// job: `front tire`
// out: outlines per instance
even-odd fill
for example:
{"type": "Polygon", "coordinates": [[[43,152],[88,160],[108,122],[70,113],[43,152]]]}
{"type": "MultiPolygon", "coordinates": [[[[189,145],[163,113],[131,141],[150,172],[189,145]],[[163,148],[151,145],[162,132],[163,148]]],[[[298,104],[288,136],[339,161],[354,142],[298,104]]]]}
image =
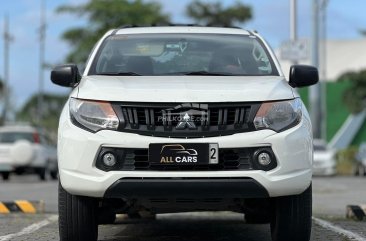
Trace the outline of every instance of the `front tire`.
{"type": "Polygon", "coordinates": [[[58,199],[59,215],[59,227],[60,241],[97,241],[98,234],[97,213],[97,201],[93,198],[73,195],[64,190],[59,182],[59,195],[58,199]]]}
{"type": "Polygon", "coordinates": [[[301,194],[292,196],[287,196],[275,198],[273,204],[274,212],[271,221],[271,235],[273,241],[309,241],[311,234],[311,228],[312,222],[311,218],[312,214],[312,188],[310,184],[310,187],[301,194]]]}

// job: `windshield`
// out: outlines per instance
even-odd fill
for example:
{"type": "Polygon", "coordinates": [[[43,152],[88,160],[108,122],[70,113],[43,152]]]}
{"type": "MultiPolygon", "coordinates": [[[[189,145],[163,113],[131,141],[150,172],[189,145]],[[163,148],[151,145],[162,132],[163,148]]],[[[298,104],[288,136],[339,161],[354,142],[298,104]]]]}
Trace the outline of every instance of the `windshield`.
{"type": "Polygon", "coordinates": [[[19,140],[27,140],[31,142],[34,142],[34,137],[33,133],[27,132],[3,132],[1,133],[0,134],[0,143],[13,143],[19,140]]]}
{"type": "Polygon", "coordinates": [[[217,34],[132,34],[130,35],[113,35],[108,37],[104,42],[98,52],[92,64],[89,75],[246,75],[250,76],[273,75],[279,75],[269,54],[259,39],[254,36],[217,34]]]}

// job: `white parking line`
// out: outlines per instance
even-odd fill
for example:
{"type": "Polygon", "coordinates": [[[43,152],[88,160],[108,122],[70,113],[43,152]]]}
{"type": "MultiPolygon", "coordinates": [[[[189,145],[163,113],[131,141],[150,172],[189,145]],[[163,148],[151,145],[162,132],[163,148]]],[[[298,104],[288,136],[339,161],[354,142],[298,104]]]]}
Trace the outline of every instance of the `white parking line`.
{"type": "Polygon", "coordinates": [[[326,229],[330,230],[334,232],[342,235],[349,239],[351,239],[357,241],[366,241],[366,238],[348,230],[346,230],[342,228],[327,221],[317,218],[313,217],[314,222],[318,225],[326,229]]]}
{"type": "Polygon", "coordinates": [[[14,233],[3,236],[0,236],[0,241],[6,241],[11,239],[17,237],[25,235],[30,234],[38,230],[43,227],[48,225],[58,220],[58,215],[53,215],[48,218],[44,220],[37,223],[35,223],[27,227],[26,227],[19,232],[18,233],[14,233]]]}

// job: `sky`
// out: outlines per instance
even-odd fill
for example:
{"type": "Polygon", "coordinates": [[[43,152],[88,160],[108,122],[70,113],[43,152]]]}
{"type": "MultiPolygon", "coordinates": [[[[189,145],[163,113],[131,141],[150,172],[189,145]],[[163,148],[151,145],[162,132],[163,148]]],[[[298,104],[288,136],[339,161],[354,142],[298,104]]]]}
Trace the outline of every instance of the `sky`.
{"type": "MultiPolygon", "coordinates": [[[[12,90],[11,102],[16,108],[20,108],[28,98],[38,92],[39,68],[39,37],[38,32],[40,24],[40,12],[41,0],[16,0],[8,1],[2,0],[0,8],[0,32],[2,37],[4,31],[3,16],[8,15],[10,24],[10,33],[14,40],[10,43],[9,84],[12,90]]],[[[268,41],[273,48],[279,47],[282,42],[289,39],[289,0],[222,0],[222,4],[226,6],[239,1],[252,7],[253,19],[241,26],[247,29],[256,30],[268,41]]],[[[47,21],[45,53],[45,62],[53,65],[62,64],[70,48],[61,38],[62,33],[69,28],[87,25],[87,21],[79,16],[55,13],[55,9],[61,5],[78,5],[86,2],[88,0],[46,0],[46,15],[47,21]]],[[[327,29],[326,34],[329,39],[353,39],[362,38],[358,31],[366,28],[366,17],[365,13],[366,5],[366,0],[329,0],[327,8],[327,29]]],[[[310,38],[312,33],[311,24],[312,0],[298,0],[298,32],[299,38],[310,38]]],[[[185,16],[185,6],[192,0],[144,0],[160,2],[165,13],[169,13],[173,21],[177,23],[189,23],[194,22],[185,16]]],[[[46,69],[43,74],[44,78],[44,91],[59,94],[67,94],[70,90],[53,85],[49,79],[50,70],[46,69]]],[[[0,77],[3,77],[4,69],[3,46],[5,42],[0,38],[0,77]]]]}

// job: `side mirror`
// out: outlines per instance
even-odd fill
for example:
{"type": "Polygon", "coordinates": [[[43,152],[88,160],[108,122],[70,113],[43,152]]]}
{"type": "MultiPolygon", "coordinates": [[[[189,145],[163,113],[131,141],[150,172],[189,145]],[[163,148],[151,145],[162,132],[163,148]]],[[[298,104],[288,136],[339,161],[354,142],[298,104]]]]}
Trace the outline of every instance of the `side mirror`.
{"type": "Polygon", "coordinates": [[[66,64],[68,65],[64,65],[56,66],[51,72],[51,80],[54,84],[66,87],[73,87],[79,82],[81,78],[77,65],[73,64],[66,64]]]}
{"type": "Polygon", "coordinates": [[[294,65],[290,67],[289,81],[289,85],[293,87],[293,88],[297,87],[301,87],[310,86],[316,84],[319,80],[318,71],[316,67],[305,65],[294,65]]]}

